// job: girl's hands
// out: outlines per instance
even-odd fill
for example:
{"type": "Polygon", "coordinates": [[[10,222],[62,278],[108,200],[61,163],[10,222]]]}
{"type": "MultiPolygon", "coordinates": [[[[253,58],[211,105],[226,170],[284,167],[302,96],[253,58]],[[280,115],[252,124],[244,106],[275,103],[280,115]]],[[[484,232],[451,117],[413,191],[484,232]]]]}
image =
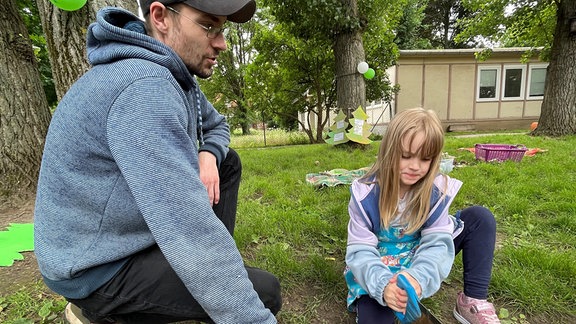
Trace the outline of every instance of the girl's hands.
{"type": "Polygon", "coordinates": [[[421,296],[422,289],[420,285],[412,276],[405,272],[400,272],[393,277],[385,288],[383,294],[383,298],[387,305],[389,307],[393,310],[398,312],[405,313],[407,304],[408,298],[407,294],[405,290],[397,286],[397,275],[401,273],[406,277],[414,289],[417,295],[421,296]]]}
{"type": "Polygon", "coordinates": [[[387,305],[389,307],[393,310],[398,312],[405,313],[408,298],[405,290],[402,289],[397,286],[397,279],[396,274],[389,282],[385,289],[384,288],[383,298],[387,305]]]}
{"type": "Polygon", "coordinates": [[[398,274],[400,274],[404,275],[414,289],[418,297],[420,298],[422,293],[422,289],[420,285],[416,279],[415,279],[409,274],[405,272],[402,271],[397,274],[396,273],[395,279],[398,274]]]}

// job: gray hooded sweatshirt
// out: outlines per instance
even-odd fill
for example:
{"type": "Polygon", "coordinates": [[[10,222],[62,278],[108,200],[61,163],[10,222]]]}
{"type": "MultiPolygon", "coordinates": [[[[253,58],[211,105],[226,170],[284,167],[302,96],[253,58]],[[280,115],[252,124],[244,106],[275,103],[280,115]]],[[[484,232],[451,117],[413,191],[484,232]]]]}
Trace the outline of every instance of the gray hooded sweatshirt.
{"type": "Polygon", "coordinates": [[[225,158],[229,141],[229,126],[201,92],[195,79],[174,51],[162,43],[146,35],[141,21],[130,12],[117,8],[105,8],[97,13],[97,21],[89,26],[87,38],[88,58],[93,67],[75,83],[58,105],[47,135],[39,179],[35,209],[35,252],[45,283],[54,291],[66,297],[76,299],[85,298],[113,277],[131,255],[157,244],[174,270],[194,297],[216,323],[276,323],[275,318],[259,299],[248,277],[240,254],[233,239],[211,208],[206,190],[199,178],[198,152],[204,150],[212,152],[220,163],[225,158]]]}

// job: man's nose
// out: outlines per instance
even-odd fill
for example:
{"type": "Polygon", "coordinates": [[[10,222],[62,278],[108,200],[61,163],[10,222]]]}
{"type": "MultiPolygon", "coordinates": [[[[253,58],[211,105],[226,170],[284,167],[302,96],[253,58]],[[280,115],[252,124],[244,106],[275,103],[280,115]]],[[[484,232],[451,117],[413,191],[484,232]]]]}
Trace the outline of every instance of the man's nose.
{"type": "Polygon", "coordinates": [[[224,51],[228,48],[227,47],[225,36],[223,33],[222,33],[213,39],[212,40],[212,46],[220,51],[224,51]]]}

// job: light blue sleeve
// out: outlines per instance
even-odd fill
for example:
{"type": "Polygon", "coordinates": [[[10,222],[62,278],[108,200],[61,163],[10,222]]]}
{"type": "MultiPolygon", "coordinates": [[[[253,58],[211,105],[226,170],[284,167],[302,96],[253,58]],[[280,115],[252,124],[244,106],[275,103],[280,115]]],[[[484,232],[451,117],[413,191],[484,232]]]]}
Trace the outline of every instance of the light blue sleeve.
{"type": "Polygon", "coordinates": [[[386,305],[383,299],[383,293],[384,289],[393,275],[389,268],[381,261],[381,257],[376,247],[378,243],[378,239],[371,229],[369,223],[369,219],[360,203],[370,191],[372,187],[355,180],[351,187],[352,193],[348,209],[350,218],[348,226],[348,243],[346,255],[346,263],[352,272],[356,280],[364,290],[368,292],[370,296],[381,304],[386,305]]]}
{"type": "Polygon", "coordinates": [[[385,264],[381,260],[379,253],[375,247],[367,245],[353,244],[355,245],[348,245],[346,255],[346,263],[354,275],[355,278],[362,288],[368,292],[371,298],[376,299],[381,305],[386,305],[383,299],[383,295],[384,289],[393,276],[393,274],[385,264]]]}
{"type": "Polygon", "coordinates": [[[416,252],[412,260],[412,264],[410,268],[404,270],[417,280],[422,289],[422,293],[421,298],[426,298],[431,296],[438,291],[443,280],[449,275],[454,259],[454,246],[451,234],[444,232],[437,232],[422,236],[419,247],[416,252]]]}

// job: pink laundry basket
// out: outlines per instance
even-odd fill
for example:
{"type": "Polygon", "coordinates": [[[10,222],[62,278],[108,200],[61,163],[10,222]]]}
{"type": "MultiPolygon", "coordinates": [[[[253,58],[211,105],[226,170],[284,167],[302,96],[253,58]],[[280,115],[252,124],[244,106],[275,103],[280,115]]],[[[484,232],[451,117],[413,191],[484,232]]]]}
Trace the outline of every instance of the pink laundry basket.
{"type": "Polygon", "coordinates": [[[501,161],[511,160],[517,162],[521,161],[527,149],[524,145],[493,144],[475,144],[475,156],[477,160],[487,161],[488,162],[492,161],[496,161],[503,162],[501,161]]]}

